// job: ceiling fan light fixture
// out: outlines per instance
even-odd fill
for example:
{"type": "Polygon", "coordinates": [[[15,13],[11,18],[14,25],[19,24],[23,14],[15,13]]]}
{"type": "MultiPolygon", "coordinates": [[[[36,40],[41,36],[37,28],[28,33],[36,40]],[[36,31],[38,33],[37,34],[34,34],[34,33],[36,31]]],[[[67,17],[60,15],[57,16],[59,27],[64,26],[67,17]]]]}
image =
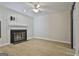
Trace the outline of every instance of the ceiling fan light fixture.
{"type": "Polygon", "coordinates": [[[40,6],[39,2],[36,4],[34,4],[34,8],[32,10],[36,13],[38,13],[40,10],[40,6]]]}
{"type": "Polygon", "coordinates": [[[31,9],[36,13],[40,12],[39,11],[39,9],[31,9]]]}
{"type": "Polygon", "coordinates": [[[40,8],[40,5],[38,3],[36,8],[40,8]]]}

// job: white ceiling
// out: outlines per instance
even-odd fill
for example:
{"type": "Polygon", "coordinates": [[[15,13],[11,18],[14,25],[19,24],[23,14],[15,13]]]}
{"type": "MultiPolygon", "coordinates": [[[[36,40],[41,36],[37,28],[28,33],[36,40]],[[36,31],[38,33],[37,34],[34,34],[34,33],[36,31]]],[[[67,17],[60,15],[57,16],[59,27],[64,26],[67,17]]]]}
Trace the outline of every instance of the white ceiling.
{"type": "Polygon", "coordinates": [[[73,3],[71,2],[41,2],[39,3],[41,7],[40,6],[41,11],[37,13],[37,14],[32,11],[32,7],[33,8],[35,3],[33,2],[0,2],[0,6],[1,5],[5,7],[13,10],[21,13],[25,15],[27,15],[31,17],[33,17],[43,14],[51,13],[55,12],[59,12],[67,10],[70,10],[73,3]],[[26,10],[26,12],[23,11],[26,10]]]}

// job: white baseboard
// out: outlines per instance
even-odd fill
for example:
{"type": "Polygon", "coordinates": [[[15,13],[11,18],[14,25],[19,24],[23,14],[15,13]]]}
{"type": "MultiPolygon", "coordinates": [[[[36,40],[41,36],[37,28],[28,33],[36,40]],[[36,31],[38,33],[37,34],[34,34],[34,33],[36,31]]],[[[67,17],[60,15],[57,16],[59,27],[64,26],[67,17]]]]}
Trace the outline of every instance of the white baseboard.
{"type": "Polygon", "coordinates": [[[5,46],[10,44],[11,43],[6,43],[4,44],[0,44],[0,47],[5,46]]]}
{"type": "MultiPolygon", "coordinates": [[[[27,40],[34,38],[41,39],[45,40],[54,41],[65,43],[71,44],[70,43],[70,42],[61,41],[53,39],[51,39],[40,37],[28,37],[27,40]]],[[[11,43],[7,43],[3,44],[0,44],[0,48],[2,46],[9,45],[11,43]]]]}
{"type": "Polygon", "coordinates": [[[34,38],[32,37],[28,37],[27,40],[34,38]]]}
{"type": "Polygon", "coordinates": [[[34,38],[41,39],[45,40],[54,41],[65,43],[70,44],[70,42],[62,41],[57,40],[53,39],[46,38],[40,37],[32,37],[34,38]]]}

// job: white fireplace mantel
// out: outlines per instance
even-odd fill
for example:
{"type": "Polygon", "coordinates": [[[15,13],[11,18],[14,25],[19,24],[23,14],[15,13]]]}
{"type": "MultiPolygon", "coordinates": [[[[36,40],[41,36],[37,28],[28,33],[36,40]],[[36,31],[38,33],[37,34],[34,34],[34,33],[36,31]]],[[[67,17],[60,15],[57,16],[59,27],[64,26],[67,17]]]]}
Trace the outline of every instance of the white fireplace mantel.
{"type": "Polygon", "coordinates": [[[27,24],[23,24],[17,23],[11,23],[10,22],[9,27],[27,27],[27,24]]]}

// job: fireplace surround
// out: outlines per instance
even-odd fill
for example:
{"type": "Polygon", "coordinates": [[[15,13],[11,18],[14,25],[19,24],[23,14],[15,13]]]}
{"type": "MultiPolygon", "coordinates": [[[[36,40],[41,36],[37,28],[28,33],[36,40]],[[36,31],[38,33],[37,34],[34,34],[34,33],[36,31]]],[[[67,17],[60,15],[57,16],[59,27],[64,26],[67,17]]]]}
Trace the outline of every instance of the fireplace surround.
{"type": "Polygon", "coordinates": [[[27,40],[27,30],[18,30],[12,29],[14,30],[10,30],[10,33],[11,37],[10,35],[11,39],[11,43],[15,44],[18,43],[22,42],[27,40]]]}

